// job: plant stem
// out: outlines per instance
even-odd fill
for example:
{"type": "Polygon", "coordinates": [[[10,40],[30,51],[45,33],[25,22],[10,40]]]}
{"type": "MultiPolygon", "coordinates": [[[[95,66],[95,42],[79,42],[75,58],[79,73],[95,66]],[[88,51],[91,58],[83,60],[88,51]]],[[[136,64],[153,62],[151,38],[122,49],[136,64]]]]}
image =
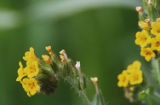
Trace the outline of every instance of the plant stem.
{"type": "Polygon", "coordinates": [[[91,105],[89,100],[85,92],[83,90],[79,92],[79,94],[83,101],[85,105],[91,105]]]}
{"type": "Polygon", "coordinates": [[[155,78],[155,79],[159,86],[160,86],[160,75],[159,64],[159,60],[157,59],[153,59],[152,62],[153,71],[153,75],[155,78]]]}

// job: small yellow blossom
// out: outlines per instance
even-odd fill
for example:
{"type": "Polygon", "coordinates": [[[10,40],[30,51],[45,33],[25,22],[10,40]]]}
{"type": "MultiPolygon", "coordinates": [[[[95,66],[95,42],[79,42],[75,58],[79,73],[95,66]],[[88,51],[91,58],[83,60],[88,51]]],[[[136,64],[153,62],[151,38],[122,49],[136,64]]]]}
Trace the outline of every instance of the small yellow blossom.
{"type": "Polygon", "coordinates": [[[19,64],[20,68],[18,70],[18,76],[16,80],[17,81],[21,81],[21,79],[27,75],[26,69],[24,69],[22,63],[20,61],[19,64]]]}
{"type": "Polygon", "coordinates": [[[22,63],[20,61],[19,64],[20,68],[18,70],[18,76],[16,80],[17,81],[19,81],[22,85],[24,89],[27,93],[28,96],[31,96],[37,93],[40,89],[38,85],[38,82],[34,77],[38,75],[40,71],[39,64],[39,60],[36,56],[34,52],[34,49],[32,48],[30,48],[30,50],[26,52],[24,57],[23,58],[26,62],[26,67],[23,67],[22,63]]]}
{"type": "Polygon", "coordinates": [[[39,60],[36,56],[34,52],[34,49],[31,47],[29,51],[26,52],[24,57],[23,58],[26,62],[26,67],[24,69],[27,76],[31,78],[32,77],[36,76],[40,71],[39,64],[39,60]]]}
{"type": "Polygon", "coordinates": [[[151,59],[151,58],[155,57],[155,54],[151,48],[142,48],[141,50],[141,54],[140,52],[141,56],[144,56],[146,60],[146,61],[150,61],[151,59]]]}
{"type": "Polygon", "coordinates": [[[139,21],[138,23],[139,27],[140,27],[145,30],[148,30],[149,28],[149,24],[143,21],[139,21]]]}
{"type": "Polygon", "coordinates": [[[26,70],[27,72],[27,76],[31,78],[32,77],[37,76],[40,71],[39,65],[37,61],[33,61],[31,62],[27,62],[26,70]]]}
{"type": "Polygon", "coordinates": [[[145,47],[146,45],[150,43],[151,39],[151,38],[148,33],[148,32],[144,30],[141,32],[137,32],[136,34],[136,38],[135,42],[136,44],[142,46],[140,47],[145,47]]]}
{"type": "Polygon", "coordinates": [[[120,74],[118,76],[118,80],[119,80],[117,85],[119,86],[117,87],[127,87],[129,82],[129,79],[128,74],[126,70],[125,70],[120,74]]]}
{"type": "Polygon", "coordinates": [[[153,22],[151,25],[151,29],[152,27],[151,32],[151,33],[156,36],[160,36],[160,22],[153,22]]]}
{"type": "Polygon", "coordinates": [[[36,79],[32,78],[24,78],[21,82],[22,86],[27,93],[27,94],[29,97],[34,95],[38,92],[40,91],[40,86],[39,88],[38,81],[36,79]]]}
{"type": "Polygon", "coordinates": [[[119,79],[118,83],[118,87],[127,87],[133,85],[139,84],[143,82],[143,77],[141,69],[140,71],[141,63],[142,62],[140,62],[136,60],[137,61],[135,61],[127,67],[127,70],[123,70],[122,73],[118,75],[118,81],[119,79]]]}
{"type": "Polygon", "coordinates": [[[128,65],[127,70],[128,74],[129,73],[131,72],[129,71],[136,70],[140,69],[141,63],[141,62],[136,60],[136,62],[135,60],[132,64],[128,65]]]}
{"type": "Polygon", "coordinates": [[[32,61],[30,62],[34,61],[38,61],[38,59],[35,54],[34,51],[35,50],[31,47],[29,51],[26,52],[24,57],[23,58],[24,60],[28,62],[28,61],[32,61]]]}
{"type": "Polygon", "coordinates": [[[151,48],[154,50],[160,51],[160,36],[156,36],[155,38],[152,38],[151,43],[151,48]]]}
{"type": "Polygon", "coordinates": [[[142,71],[138,69],[135,69],[134,71],[133,69],[129,76],[129,83],[132,85],[134,85],[142,83],[143,80],[142,71]]]}
{"type": "Polygon", "coordinates": [[[142,83],[143,79],[141,69],[140,71],[141,63],[142,62],[136,61],[135,61],[127,67],[127,70],[129,78],[129,83],[132,85],[134,85],[142,83]]]}

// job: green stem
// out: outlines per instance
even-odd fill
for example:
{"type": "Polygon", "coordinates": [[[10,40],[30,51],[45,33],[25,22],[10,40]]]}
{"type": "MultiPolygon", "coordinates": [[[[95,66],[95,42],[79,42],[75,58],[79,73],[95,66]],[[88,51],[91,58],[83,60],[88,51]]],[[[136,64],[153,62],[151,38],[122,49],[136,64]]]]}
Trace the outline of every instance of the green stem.
{"type": "Polygon", "coordinates": [[[79,94],[83,101],[85,105],[91,105],[89,100],[85,92],[83,90],[79,92],[79,94]]]}
{"type": "Polygon", "coordinates": [[[158,59],[153,59],[152,62],[153,71],[153,75],[155,79],[159,86],[160,86],[160,74],[159,61],[158,59]]]}
{"type": "MultiPolygon", "coordinates": [[[[52,62],[56,65],[52,66],[53,72],[56,66],[57,71],[56,69],[55,73],[56,72],[58,76],[59,77],[65,81],[69,84],[70,84],[73,89],[77,92],[82,100],[84,105],[93,105],[89,99],[88,98],[86,94],[85,89],[87,88],[86,83],[87,85],[87,79],[83,73],[75,67],[75,65],[71,59],[66,58],[66,62],[63,66],[60,61],[57,57],[56,55],[51,57],[52,61],[52,62]]],[[[106,105],[102,94],[100,90],[98,88],[98,84],[96,87],[96,94],[98,94],[98,100],[94,100],[99,103],[97,104],[93,104],[96,105],[106,105]]]]}

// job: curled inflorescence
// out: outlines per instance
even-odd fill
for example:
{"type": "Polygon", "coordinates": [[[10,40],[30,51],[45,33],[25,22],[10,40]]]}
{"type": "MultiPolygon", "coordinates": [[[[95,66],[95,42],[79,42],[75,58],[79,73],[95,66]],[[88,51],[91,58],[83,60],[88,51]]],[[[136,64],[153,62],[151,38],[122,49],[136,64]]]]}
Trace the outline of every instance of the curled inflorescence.
{"type": "Polygon", "coordinates": [[[152,57],[153,58],[159,57],[160,53],[160,18],[157,18],[155,22],[151,22],[147,20],[149,19],[146,19],[146,21],[139,21],[139,25],[142,29],[142,31],[136,33],[136,38],[135,43],[141,47],[141,51],[140,55],[145,57],[146,61],[150,61],[152,57]]]}

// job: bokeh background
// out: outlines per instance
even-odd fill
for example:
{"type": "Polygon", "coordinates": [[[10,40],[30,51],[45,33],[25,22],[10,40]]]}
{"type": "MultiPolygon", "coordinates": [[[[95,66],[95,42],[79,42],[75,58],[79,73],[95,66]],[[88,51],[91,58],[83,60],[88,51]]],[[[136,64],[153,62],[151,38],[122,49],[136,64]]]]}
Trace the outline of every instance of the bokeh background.
{"type": "MultiPolygon", "coordinates": [[[[27,96],[20,84],[16,81],[18,65],[18,62],[21,61],[25,51],[29,49],[30,46],[34,47],[37,55],[39,56],[44,53],[46,53],[44,47],[47,45],[52,45],[55,52],[58,53],[61,49],[65,49],[70,57],[74,60],[80,60],[81,62],[82,70],[88,77],[95,76],[99,77],[99,85],[103,92],[105,98],[109,105],[138,105],[139,103],[131,103],[126,99],[124,98],[123,89],[117,87],[117,75],[129,64],[136,59],[143,61],[143,58],[139,56],[139,48],[134,44],[135,34],[138,29],[137,23],[138,19],[135,9],[136,6],[141,4],[140,0],[0,0],[0,105],[70,105],[83,105],[79,97],[67,83],[61,82],[55,93],[48,96],[42,95],[36,95],[30,98],[27,96]]],[[[91,88],[87,92],[92,100],[95,90],[91,88]]]]}

